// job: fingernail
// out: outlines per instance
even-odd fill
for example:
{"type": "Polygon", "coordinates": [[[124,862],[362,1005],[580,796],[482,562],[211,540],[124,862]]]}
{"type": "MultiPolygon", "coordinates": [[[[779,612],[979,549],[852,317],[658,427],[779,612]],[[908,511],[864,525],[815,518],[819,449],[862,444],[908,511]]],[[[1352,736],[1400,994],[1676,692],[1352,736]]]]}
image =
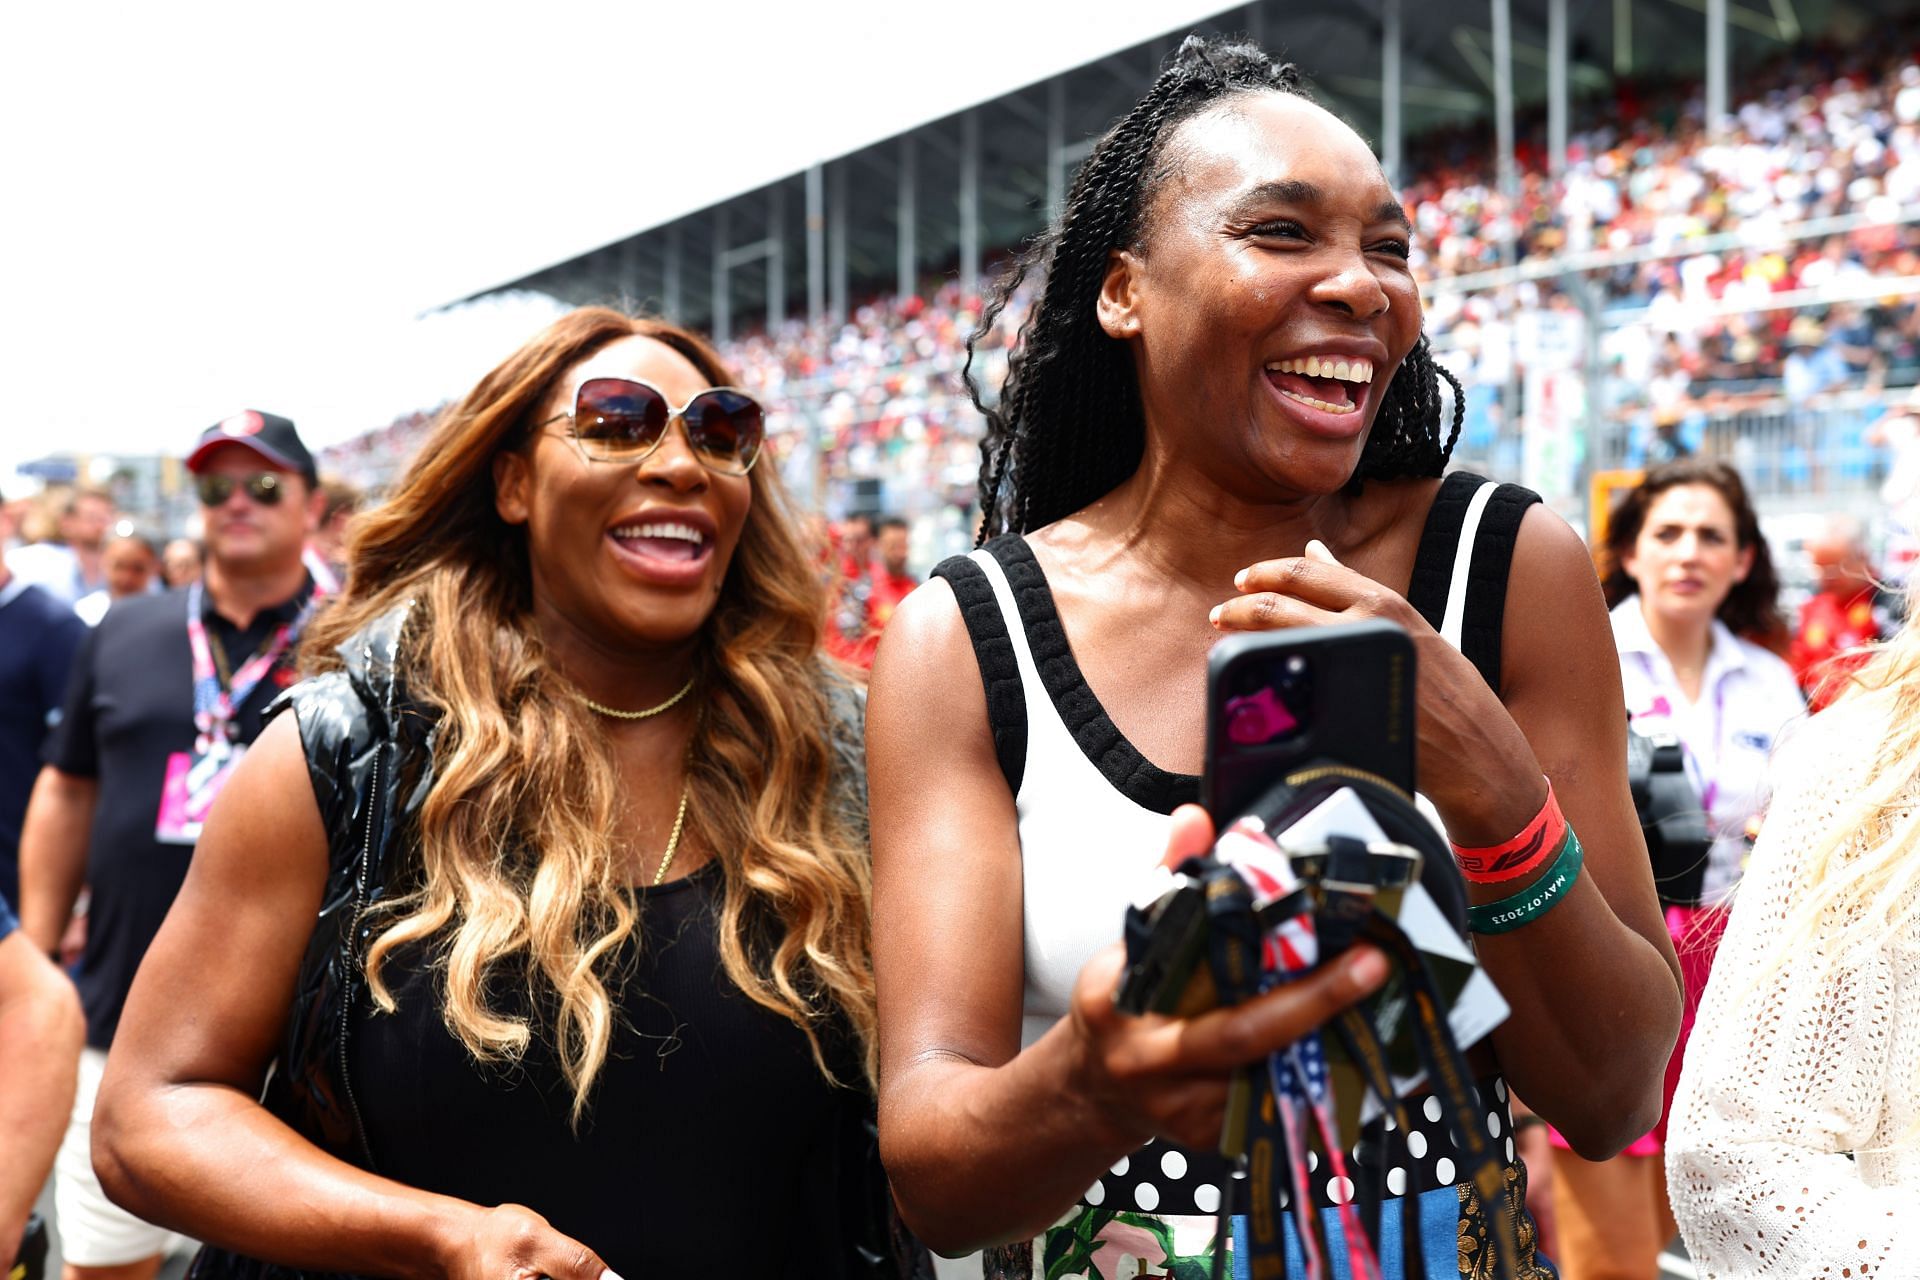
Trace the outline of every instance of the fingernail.
{"type": "Polygon", "coordinates": [[[1309,556],[1318,559],[1331,562],[1334,558],[1324,542],[1317,539],[1311,539],[1307,545],[1306,550],[1309,556]]]}
{"type": "Polygon", "coordinates": [[[1389,967],[1385,955],[1369,948],[1358,951],[1348,962],[1348,976],[1361,990],[1371,990],[1385,981],[1389,967]]]}
{"type": "Polygon", "coordinates": [[[1250,569],[1243,569],[1236,574],[1233,580],[1236,589],[1244,590],[1250,573],[1250,569]]]}
{"type": "Polygon", "coordinates": [[[1210,624],[1217,626],[1221,615],[1223,611],[1224,605],[1217,605],[1210,611],[1209,618],[1210,624]]]}

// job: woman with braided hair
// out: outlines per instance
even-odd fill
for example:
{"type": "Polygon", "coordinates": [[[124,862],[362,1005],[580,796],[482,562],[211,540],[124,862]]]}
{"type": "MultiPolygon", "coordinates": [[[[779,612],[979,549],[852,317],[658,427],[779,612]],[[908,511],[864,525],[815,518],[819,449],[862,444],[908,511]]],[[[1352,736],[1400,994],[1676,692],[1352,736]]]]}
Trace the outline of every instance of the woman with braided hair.
{"type": "MultiPolygon", "coordinates": [[[[1385,957],[1362,947],[1252,1002],[1180,1020],[1115,1012],[1121,916],[1154,864],[1208,849],[1213,829],[1197,799],[1207,651],[1226,633],[1384,617],[1409,631],[1418,650],[1419,784],[1465,857],[1561,812],[1585,845],[1586,863],[1539,917],[1478,940],[1479,957],[1512,1008],[1510,1019],[1469,1054],[1514,1204],[1525,1192],[1510,1140],[1509,1083],[1586,1154],[1609,1156],[1652,1123],[1679,1014],[1679,983],[1625,778],[1623,700],[1606,612],[1581,540],[1525,491],[1442,474],[1460,417],[1444,433],[1438,371],[1427,355],[1403,209],[1367,145],[1254,45],[1189,38],[1136,107],[1095,144],[1060,215],[986,311],[986,328],[1027,269],[1046,273],[982,450],[983,549],[948,563],[897,611],[877,655],[868,718],[883,1152],[904,1218],[937,1250],[987,1248],[990,1275],[1200,1274],[1225,1184],[1215,1157],[1232,1070],[1293,1041],[1383,980],[1385,957]],[[1474,586],[1446,608],[1458,546],[1474,586]]],[[[1411,1109],[1416,1131],[1364,1134],[1349,1181],[1320,1168],[1307,1189],[1330,1212],[1369,1184],[1387,1275],[1548,1276],[1524,1213],[1500,1231],[1458,1173],[1432,1103],[1411,1109]]],[[[1537,876],[1452,891],[1481,906],[1538,883],[1537,876]]]]}

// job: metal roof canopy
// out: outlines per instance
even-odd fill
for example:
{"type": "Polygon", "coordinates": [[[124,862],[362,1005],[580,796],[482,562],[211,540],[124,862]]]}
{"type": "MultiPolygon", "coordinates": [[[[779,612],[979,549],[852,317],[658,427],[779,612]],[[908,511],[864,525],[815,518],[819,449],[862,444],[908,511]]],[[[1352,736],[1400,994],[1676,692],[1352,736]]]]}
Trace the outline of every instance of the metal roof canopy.
{"type": "MultiPolygon", "coordinates": [[[[726,338],[743,325],[775,325],[791,314],[845,317],[851,297],[920,292],[929,279],[955,279],[974,292],[985,256],[1018,244],[1043,228],[1092,141],[1145,91],[1178,38],[1170,34],[1125,49],[596,249],[483,293],[529,288],[577,305],[604,302],[653,310],[726,338]]],[[[1517,114],[1540,120],[1556,165],[1563,162],[1571,102],[1608,93],[1617,78],[1705,77],[1709,101],[1724,114],[1732,72],[1756,65],[1810,34],[1859,25],[1874,11],[1912,8],[1911,0],[1772,0],[1763,12],[1753,0],[1523,0],[1516,15],[1511,0],[1256,0],[1192,25],[1192,31],[1245,33],[1300,65],[1316,96],[1373,139],[1392,173],[1405,153],[1405,140],[1439,127],[1495,121],[1497,170],[1503,185],[1516,180],[1510,161],[1517,114]]]]}

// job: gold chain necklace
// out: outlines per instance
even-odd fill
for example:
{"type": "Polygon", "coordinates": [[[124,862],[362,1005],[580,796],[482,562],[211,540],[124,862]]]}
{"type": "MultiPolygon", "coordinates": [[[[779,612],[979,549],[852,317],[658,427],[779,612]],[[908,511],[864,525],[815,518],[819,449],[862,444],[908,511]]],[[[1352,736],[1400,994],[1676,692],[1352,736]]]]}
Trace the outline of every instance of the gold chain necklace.
{"type": "Polygon", "coordinates": [[[656,887],[662,884],[673,861],[682,836],[690,792],[690,780],[684,784],[670,838],[658,868],[651,882],[651,886],[656,887]]]}
{"type": "Polygon", "coordinates": [[[637,711],[629,711],[607,706],[588,697],[583,693],[579,695],[592,711],[611,718],[629,721],[643,720],[665,712],[679,703],[694,687],[695,680],[691,678],[678,691],[665,701],[653,707],[637,711]]]}

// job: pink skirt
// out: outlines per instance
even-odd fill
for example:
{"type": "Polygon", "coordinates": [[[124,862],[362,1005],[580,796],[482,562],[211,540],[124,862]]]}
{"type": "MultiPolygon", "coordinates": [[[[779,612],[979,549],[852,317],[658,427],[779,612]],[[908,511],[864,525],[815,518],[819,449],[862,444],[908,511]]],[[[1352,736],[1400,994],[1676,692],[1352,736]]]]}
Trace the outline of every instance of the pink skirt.
{"type": "MultiPolygon", "coordinates": [[[[1657,1156],[1663,1152],[1668,1118],[1684,1061],[1684,1054],[1710,974],[1712,964],[1727,923],[1729,909],[1723,906],[1701,907],[1668,906],[1665,910],[1666,923],[1677,953],[1683,982],[1683,1009],[1679,1035],[1664,1074],[1662,1116],[1653,1130],[1636,1140],[1620,1154],[1628,1156],[1657,1156]]],[[[1549,1126],[1550,1141],[1558,1148],[1569,1149],[1561,1135],[1549,1126]]]]}

